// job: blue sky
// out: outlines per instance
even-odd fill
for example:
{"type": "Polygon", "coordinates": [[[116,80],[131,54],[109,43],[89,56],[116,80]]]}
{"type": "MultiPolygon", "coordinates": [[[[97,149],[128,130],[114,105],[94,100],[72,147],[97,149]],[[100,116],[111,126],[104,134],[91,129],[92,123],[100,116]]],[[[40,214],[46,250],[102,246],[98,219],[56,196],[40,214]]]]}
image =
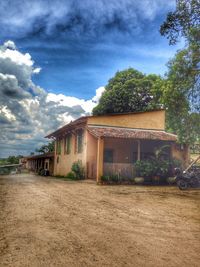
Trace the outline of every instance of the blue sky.
{"type": "Polygon", "coordinates": [[[96,0],[75,1],[71,0],[49,1],[31,0],[33,1],[20,1],[16,0],[12,1],[3,0],[4,4],[1,4],[1,13],[5,12],[9,10],[8,14],[3,16],[0,20],[4,27],[0,31],[0,36],[2,41],[9,39],[13,40],[21,51],[30,53],[37,65],[43,69],[40,74],[33,78],[36,83],[50,92],[61,93],[78,97],[89,98],[94,94],[95,89],[106,84],[109,78],[111,78],[117,70],[121,70],[130,66],[146,73],[155,73],[163,75],[166,70],[166,64],[169,58],[172,57],[177,48],[169,46],[167,40],[159,35],[159,27],[164,20],[168,11],[173,10],[176,1],[145,0],[141,1],[136,0],[110,1],[96,0]],[[9,14],[11,17],[10,22],[7,21],[9,14]]]}
{"type": "Polygon", "coordinates": [[[83,115],[89,114],[97,103],[108,81],[117,71],[132,67],[145,73],[153,73],[164,75],[167,69],[166,64],[174,55],[176,50],[183,45],[169,46],[168,41],[160,35],[159,30],[160,26],[165,19],[167,12],[174,10],[175,6],[175,0],[164,1],[160,0],[86,0],[82,1],[76,0],[0,0],[0,7],[0,130],[0,157],[20,154],[27,155],[46,142],[44,136],[67,123],[83,115]]]}

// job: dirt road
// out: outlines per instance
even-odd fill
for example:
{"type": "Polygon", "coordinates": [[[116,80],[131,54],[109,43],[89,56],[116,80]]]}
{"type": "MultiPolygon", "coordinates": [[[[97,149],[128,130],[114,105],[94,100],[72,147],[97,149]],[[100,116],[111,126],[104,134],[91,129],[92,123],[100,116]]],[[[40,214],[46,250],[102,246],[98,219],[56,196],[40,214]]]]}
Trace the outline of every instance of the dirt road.
{"type": "Polygon", "coordinates": [[[188,266],[194,267],[200,265],[200,190],[189,190],[183,193],[174,187],[104,186],[98,186],[92,181],[75,182],[49,178],[44,178],[28,174],[17,175],[0,177],[0,266],[23,267],[36,266],[40,267],[97,266],[139,266],[143,267],[148,266],[188,266]]]}

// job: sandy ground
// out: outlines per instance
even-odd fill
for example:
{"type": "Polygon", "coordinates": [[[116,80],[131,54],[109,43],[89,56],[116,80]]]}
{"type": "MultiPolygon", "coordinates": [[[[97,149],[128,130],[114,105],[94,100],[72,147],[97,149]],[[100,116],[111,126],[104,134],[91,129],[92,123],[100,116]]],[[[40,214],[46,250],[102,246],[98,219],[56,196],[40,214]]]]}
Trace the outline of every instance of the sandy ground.
{"type": "Polygon", "coordinates": [[[27,174],[0,177],[0,266],[10,266],[15,267],[42,266],[71,266],[124,266],[177,266],[200,266],[200,190],[190,190],[183,192],[175,187],[117,186],[99,186],[91,181],[74,182],[42,177],[27,174]]]}

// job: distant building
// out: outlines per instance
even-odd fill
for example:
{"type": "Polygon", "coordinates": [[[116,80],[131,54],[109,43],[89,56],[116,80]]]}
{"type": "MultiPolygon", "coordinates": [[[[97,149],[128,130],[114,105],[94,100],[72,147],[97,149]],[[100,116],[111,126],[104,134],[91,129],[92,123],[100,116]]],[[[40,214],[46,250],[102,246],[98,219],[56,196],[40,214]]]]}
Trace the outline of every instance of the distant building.
{"type": "Polygon", "coordinates": [[[52,152],[50,153],[41,154],[37,155],[29,156],[25,158],[24,157],[24,161],[26,165],[26,169],[27,169],[34,172],[38,173],[41,169],[46,170],[48,171],[49,175],[53,175],[54,171],[54,152],[52,152]]]}
{"type": "Polygon", "coordinates": [[[102,175],[113,172],[122,174],[124,176],[131,176],[133,172],[134,164],[137,160],[147,159],[152,156],[154,149],[165,145],[169,145],[168,156],[180,160],[185,167],[188,163],[189,159],[189,150],[187,146],[180,146],[177,142],[177,136],[165,131],[165,110],[152,111],[133,113],[82,117],[53,132],[45,137],[55,139],[54,170],[54,175],[67,175],[71,170],[72,163],[80,159],[85,169],[86,177],[99,181],[102,175]]]}

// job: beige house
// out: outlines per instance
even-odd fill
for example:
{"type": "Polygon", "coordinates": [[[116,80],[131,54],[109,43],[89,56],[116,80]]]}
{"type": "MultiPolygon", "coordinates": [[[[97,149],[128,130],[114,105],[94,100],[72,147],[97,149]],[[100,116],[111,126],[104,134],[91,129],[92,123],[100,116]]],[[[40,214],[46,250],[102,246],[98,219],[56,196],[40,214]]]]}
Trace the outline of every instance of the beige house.
{"type": "Polygon", "coordinates": [[[134,163],[138,160],[146,159],[152,155],[156,147],[160,147],[168,144],[169,150],[168,149],[169,156],[180,160],[183,165],[187,165],[189,160],[189,151],[187,146],[182,147],[176,143],[177,139],[176,135],[165,132],[165,110],[152,111],[133,113],[82,117],[72,122],[45,137],[55,139],[56,145],[54,159],[54,175],[67,175],[71,170],[72,163],[80,159],[85,169],[86,177],[100,181],[101,176],[110,173],[118,173],[124,176],[132,176],[134,167],[134,163]]]}

